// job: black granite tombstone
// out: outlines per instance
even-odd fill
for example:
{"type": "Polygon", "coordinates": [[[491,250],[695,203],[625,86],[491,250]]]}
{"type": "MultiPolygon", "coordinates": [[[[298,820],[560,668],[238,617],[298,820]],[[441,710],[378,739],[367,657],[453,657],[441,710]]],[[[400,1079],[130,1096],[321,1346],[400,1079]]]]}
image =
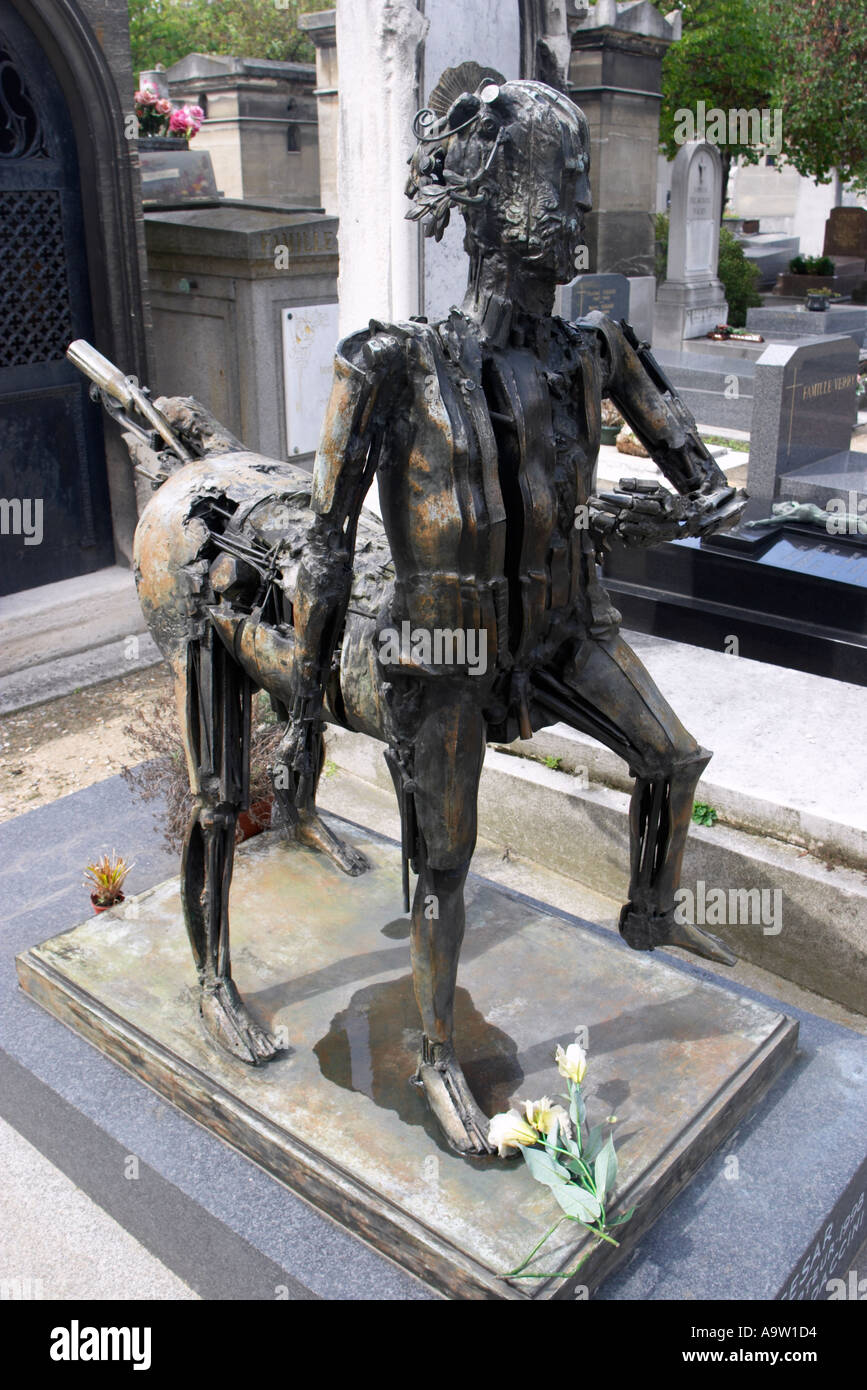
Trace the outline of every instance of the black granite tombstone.
{"type": "Polygon", "coordinates": [[[573,320],[581,318],[594,311],[600,311],[616,322],[629,316],[629,281],[624,274],[587,274],[579,276],[563,290],[563,316],[573,320]]]}

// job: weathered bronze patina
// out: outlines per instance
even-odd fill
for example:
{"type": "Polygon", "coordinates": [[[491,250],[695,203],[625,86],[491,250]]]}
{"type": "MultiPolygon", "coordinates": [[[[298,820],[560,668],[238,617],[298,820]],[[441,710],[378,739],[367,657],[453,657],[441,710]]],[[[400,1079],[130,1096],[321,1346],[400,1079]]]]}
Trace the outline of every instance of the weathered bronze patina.
{"type": "Polygon", "coordinates": [[[313,480],[292,465],[248,453],[194,401],[174,397],[160,405],[193,462],[163,450],[155,433],[127,432],[131,452],[158,488],[136,531],[136,572],[140,599],[153,636],[173,668],[195,806],[181,866],[184,910],[200,983],[200,1013],[207,1031],[236,1058],[255,1064],[272,1056],[276,1043],[249,1013],[231,978],[228,911],[235,822],[246,802],[251,693],[265,688],[287,727],[272,774],[283,823],[353,876],[367,861],[322,824],[314,804],[326,720],[382,740],[400,804],[407,903],[410,865],[417,877],[412,903],[411,956],[423,1040],[416,1078],[452,1147],[468,1155],[488,1154],[487,1121],[470,1091],[455,1049],[453,1010],[464,917],[464,886],[476,839],[477,792],[486,740],[514,740],[559,719],[601,741],[625,759],[633,776],[631,883],[619,930],[638,951],[669,943],[730,965],[734,959],[713,936],[675,921],[673,908],[696,783],[710,755],[688,734],[620,634],[618,616],[598,578],[597,559],[606,544],[648,545],[734,523],[744,506],[699,439],[694,420],[631,328],[595,314],[574,324],[552,316],[555,286],[570,280],[589,200],[589,132],[583,114],[565,96],[535,81],[508,81],[477,68],[466,91],[467,65],[448,74],[419,118],[408,193],[427,234],[439,237],[454,207],[463,213],[471,272],[464,304],[441,322],[374,323],[340,343],[313,480]],[[618,492],[593,496],[602,397],[610,397],[675,489],[624,480],[618,492]],[[383,522],[361,508],[376,477],[383,522]]]}

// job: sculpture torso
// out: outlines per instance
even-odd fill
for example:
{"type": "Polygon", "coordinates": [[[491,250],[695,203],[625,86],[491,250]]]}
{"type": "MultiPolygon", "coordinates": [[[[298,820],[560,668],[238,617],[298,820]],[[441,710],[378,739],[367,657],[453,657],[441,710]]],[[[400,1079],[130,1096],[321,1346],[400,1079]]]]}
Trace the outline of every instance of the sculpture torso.
{"type": "Polygon", "coordinates": [[[476,325],[457,311],[437,326],[412,324],[386,330],[401,343],[400,361],[395,353],[390,370],[405,372],[403,389],[391,414],[379,456],[378,477],[383,518],[395,566],[394,621],[425,629],[486,629],[490,668],[525,668],[538,662],[547,648],[592,622],[588,591],[595,583],[592,548],[586,531],[575,527],[575,508],[591,496],[600,435],[600,363],[594,330],[554,319],[523,319],[500,345],[485,341],[476,325]]]}

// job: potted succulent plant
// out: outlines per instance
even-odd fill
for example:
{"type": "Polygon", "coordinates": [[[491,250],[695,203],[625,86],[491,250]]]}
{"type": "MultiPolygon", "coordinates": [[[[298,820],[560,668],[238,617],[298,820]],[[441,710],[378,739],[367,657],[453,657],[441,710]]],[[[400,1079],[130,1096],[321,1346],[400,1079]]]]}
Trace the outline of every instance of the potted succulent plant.
{"type": "Polygon", "coordinates": [[[831,292],[827,289],[808,289],[806,295],[806,307],[810,312],[823,311],[827,308],[831,298],[831,292]]]}
{"type": "Polygon", "coordinates": [[[110,856],[106,854],[99,860],[86,866],[84,885],[92,890],[90,894],[95,913],[99,914],[124,900],[123,883],[133,865],[128,863],[113,850],[110,856]]]}

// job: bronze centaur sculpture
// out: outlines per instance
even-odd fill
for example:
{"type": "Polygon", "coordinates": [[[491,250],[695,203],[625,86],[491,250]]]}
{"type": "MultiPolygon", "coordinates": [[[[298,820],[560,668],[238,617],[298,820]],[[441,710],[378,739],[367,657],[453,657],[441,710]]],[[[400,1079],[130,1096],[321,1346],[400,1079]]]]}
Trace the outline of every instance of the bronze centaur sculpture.
{"type": "MultiPolygon", "coordinates": [[[[464,304],[441,323],[373,324],[338,345],[330,400],[312,480],[295,466],[248,453],[193,400],[143,401],[151,430],[126,427],[131,452],[158,488],[138,523],[135,562],[139,596],[152,634],[173,669],[195,804],[182,861],[183,899],[206,1029],[223,1048],[249,1064],[268,1059],[276,1044],[247,1011],[230,975],[228,908],[236,817],[246,803],[251,691],[264,688],[287,727],[272,774],[283,821],[350,875],[364,871],[366,861],[322,822],[314,804],[325,720],[381,739],[400,801],[404,859],[418,875],[412,905],[411,951],[423,1035],[417,1077],[449,1142],[464,1155],[489,1154],[488,1123],[467,1086],[455,1049],[452,1008],[464,921],[464,885],[475,845],[477,789],[487,740],[508,741],[560,720],[614,748],[633,773],[631,883],[619,930],[635,950],[670,944],[731,965],[735,960],[713,936],[674,920],[673,906],[697,780],[711,755],[688,734],[618,632],[618,616],[598,578],[597,559],[610,541],[643,545],[731,525],[744,507],[700,440],[693,420],[649,353],[628,329],[597,314],[574,324],[551,316],[555,286],[570,280],[589,202],[589,132],[584,116],[565,96],[535,81],[513,82],[468,65],[448,73],[419,117],[408,193],[427,233],[439,237],[453,207],[464,215],[471,273],[464,304]],[[675,489],[626,481],[617,493],[593,496],[602,397],[611,398],[675,489]],[[361,508],[374,477],[378,482],[383,521],[361,508]],[[162,449],[154,428],[181,450],[162,449]]],[[[122,378],[109,384],[117,401],[135,406],[134,388],[122,378]]]]}

